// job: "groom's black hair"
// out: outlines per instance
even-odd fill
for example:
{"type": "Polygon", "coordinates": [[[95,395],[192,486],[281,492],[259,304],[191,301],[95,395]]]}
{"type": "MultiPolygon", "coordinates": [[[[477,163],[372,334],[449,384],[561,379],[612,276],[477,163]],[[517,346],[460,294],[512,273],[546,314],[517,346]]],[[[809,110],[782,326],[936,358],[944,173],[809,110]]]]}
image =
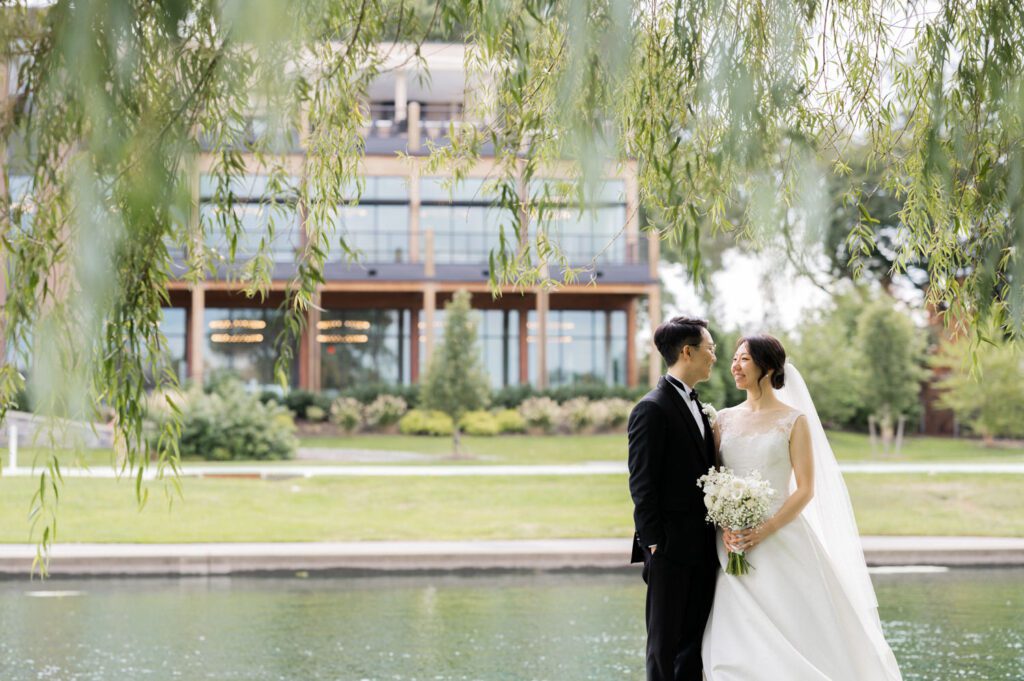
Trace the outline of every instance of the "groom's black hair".
{"type": "Polygon", "coordinates": [[[703,340],[702,330],[708,327],[707,320],[682,316],[677,316],[659,325],[654,334],[654,342],[659,352],[665,360],[668,366],[675,364],[683,348],[688,345],[698,346],[703,340]]]}

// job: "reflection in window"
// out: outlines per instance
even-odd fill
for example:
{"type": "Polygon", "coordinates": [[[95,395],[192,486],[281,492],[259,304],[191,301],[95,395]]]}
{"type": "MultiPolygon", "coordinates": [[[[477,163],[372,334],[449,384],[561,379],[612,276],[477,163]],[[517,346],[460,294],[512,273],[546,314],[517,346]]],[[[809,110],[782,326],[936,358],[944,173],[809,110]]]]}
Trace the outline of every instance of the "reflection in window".
{"type": "MultiPolygon", "coordinates": [[[[586,383],[626,385],[626,311],[599,311],[557,310],[548,313],[546,360],[549,386],[586,383]]],[[[538,341],[539,327],[536,312],[531,310],[528,316],[529,375],[532,383],[536,384],[538,376],[536,345],[538,341]]]]}
{"type": "MultiPolygon", "coordinates": [[[[361,261],[371,263],[397,263],[409,261],[409,195],[407,178],[399,176],[372,176],[364,178],[364,187],[358,204],[340,207],[337,216],[338,233],[352,251],[357,252],[361,261]]],[[[357,193],[353,186],[345,192],[346,197],[355,200],[357,193]]]]}
{"type": "MultiPolygon", "coordinates": [[[[301,227],[293,193],[296,178],[288,178],[285,183],[284,194],[276,198],[266,196],[272,178],[265,175],[247,175],[231,179],[229,190],[233,196],[232,210],[239,220],[240,231],[235,238],[234,249],[236,261],[245,261],[254,256],[263,244],[267,245],[266,250],[275,263],[292,263],[301,244],[301,227]],[[272,222],[275,234],[269,235],[269,229],[272,222]]],[[[213,249],[224,258],[229,258],[232,243],[222,222],[230,225],[229,218],[223,218],[219,212],[223,209],[211,202],[217,191],[216,177],[205,175],[200,177],[200,217],[204,226],[207,246],[213,249]]]]}
{"type": "MultiPolygon", "coordinates": [[[[276,340],[283,328],[283,314],[279,309],[243,308],[206,308],[204,319],[204,334],[205,338],[204,367],[207,376],[220,371],[231,373],[244,382],[254,387],[275,385],[274,366],[278,356],[276,340]]],[[[290,377],[289,383],[294,386],[298,374],[295,364],[299,353],[292,351],[295,361],[289,371],[290,377]]]]}
{"type": "MultiPolygon", "coordinates": [[[[482,356],[482,364],[493,388],[519,384],[519,310],[482,310],[474,309],[472,313],[478,322],[477,330],[478,346],[482,356]]],[[[445,310],[441,309],[435,311],[434,328],[434,338],[435,348],[444,341],[445,310]]],[[[425,358],[425,323],[421,317],[419,328],[420,356],[425,358]]],[[[421,378],[426,373],[427,365],[421,367],[421,378]]]]}
{"type": "Polygon", "coordinates": [[[185,308],[164,308],[160,324],[160,331],[166,337],[170,367],[178,378],[179,382],[184,383],[186,376],[186,349],[187,327],[187,316],[185,308]]]}
{"type": "Polygon", "coordinates": [[[316,326],[315,338],[320,348],[322,385],[324,389],[341,389],[367,383],[405,384],[409,382],[409,335],[410,314],[408,310],[368,310],[325,310],[316,326]]]}
{"type": "Polygon", "coordinates": [[[491,205],[494,200],[494,195],[485,190],[485,180],[471,178],[452,185],[450,189],[445,184],[448,178],[436,177],[425,177],[421,184],[420,231],[433,230],[435,262],[449,264],[470,264],[487,262],[490,251],[498,246],[501,226],[505,224],[507,239],[511,233],[511,222],[501,208],[491,205]]]}
{"type": "MultiPolygon", "coordinates": [[[[594,260],[599,263],[624,263],[631,260],[627,257],[625,183],[621,180],[607,180],[600,185],[589,198],[590,205],[580,207],[575,192],[574,185],[564,181],[541,179],[531,182],[531,201],[544,206],[545,222],[550,238],[557,243],[572,265],[584,265],[594,260]]],[[[634,253],[631,259],[635,260],[638,256],[634,253]]]]}

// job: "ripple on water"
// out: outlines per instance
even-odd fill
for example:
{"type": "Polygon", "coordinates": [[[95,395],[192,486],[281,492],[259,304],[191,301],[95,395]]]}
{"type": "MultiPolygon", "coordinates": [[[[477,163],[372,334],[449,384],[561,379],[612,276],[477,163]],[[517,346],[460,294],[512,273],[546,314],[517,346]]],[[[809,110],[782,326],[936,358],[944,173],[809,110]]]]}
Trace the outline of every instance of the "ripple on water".
{"type": "MultiPolygon", "coordinates": [[[[51,584],[62,591],[87,591],[79,598],[27,597],[22,586],[0,582],[0,680],[121,681],[125,679],[168,679],[242,681],[303,681],[367,679],[405,681],[639,680],[643,678],[643,586],[634,575],[524,575],[500,577],[440,577],[349,579],[110,580],[51,584]]],[[[1024,602],[1024,569],[874,574],[884,626],[907,681],[1024,680],[1024,635],[1018,604],[1024,602]]]]}

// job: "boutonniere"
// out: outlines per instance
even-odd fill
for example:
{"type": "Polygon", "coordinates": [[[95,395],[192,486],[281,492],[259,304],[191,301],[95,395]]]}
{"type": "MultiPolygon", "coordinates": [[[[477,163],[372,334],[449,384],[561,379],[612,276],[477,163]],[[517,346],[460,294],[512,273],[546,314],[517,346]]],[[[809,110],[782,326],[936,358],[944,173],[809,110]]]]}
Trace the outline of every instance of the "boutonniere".
{"type": "Polygon", "coordinates": [[[709,423],[713,426],[718,416],[716,409],[709,404],[703,404],[701,408],[702,411],[708,419],[709,423]]]}

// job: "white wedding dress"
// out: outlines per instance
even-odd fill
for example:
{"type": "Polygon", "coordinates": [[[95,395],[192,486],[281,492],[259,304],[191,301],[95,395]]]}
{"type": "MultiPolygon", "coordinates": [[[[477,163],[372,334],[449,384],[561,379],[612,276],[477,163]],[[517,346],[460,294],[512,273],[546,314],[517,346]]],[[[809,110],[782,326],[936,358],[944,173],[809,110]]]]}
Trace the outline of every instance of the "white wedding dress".
{"type": "MultiPolygon", "coordinates": [[[[713,607],[703,640],[702,657],[707,681],[894,681],[901,678],[897,663],[883,636],[875,607],[863,607],[820,540],[805,512],[746,554],[752,568],[747,575],[735,576],[725,574],[726,554],[719,532],[718,551],[723,570],[718,575],[713,607]]],[[[720,450],[723,465],[742,477],[757,471],[777,490],[771,513],[778,511],[791,491],[792,470],[789,449],[790,433],[801,412],[792,408],[755,413],[741,406],[720,411],[716,425],[720,432],[720,450]]],[[[862,551],[859,558],[866,578],[862,551]]]]}

